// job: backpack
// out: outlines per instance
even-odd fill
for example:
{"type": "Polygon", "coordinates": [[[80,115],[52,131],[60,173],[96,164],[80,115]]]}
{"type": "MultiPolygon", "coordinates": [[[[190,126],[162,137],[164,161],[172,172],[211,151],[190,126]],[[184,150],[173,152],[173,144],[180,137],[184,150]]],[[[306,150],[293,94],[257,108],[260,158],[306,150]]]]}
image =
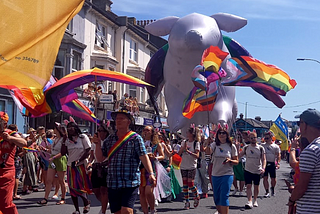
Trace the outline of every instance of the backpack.
{"type": "MultiPolygon", "coordinates": [[[[197,168],[201,168],[201,152],[199,152],[199,158],[197,160],[197,168]]],[[[196,142],[196,141],[194,141],[194,150],[195,152],[196,142]]]]}

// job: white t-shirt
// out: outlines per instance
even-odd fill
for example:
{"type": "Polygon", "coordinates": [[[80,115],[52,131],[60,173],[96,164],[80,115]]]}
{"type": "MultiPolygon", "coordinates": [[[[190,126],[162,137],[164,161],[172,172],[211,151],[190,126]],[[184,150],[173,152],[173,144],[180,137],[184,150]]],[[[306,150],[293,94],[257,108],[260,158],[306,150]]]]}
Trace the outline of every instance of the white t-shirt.
{"type": "Polygon", "coordinates": [[[181,147],[181,145],[177,144],[173,144],[173,148],[174,152],[178,153],[181,147]]]}
{"type": "Polygon", "coordinates": [[[281,151],[280,152],[280,148],[277,144],[273,143],[269,144],[265,143],[264,144],[260,144],[264,147],[266,156],[266,161],[268,162],[272,162],[274,163],[278,156],[278,155],[281,151]]]}
{"type": "MultiPolygon", "coordinates": [[[[197,165],[197,158],[193,156],[186,152],[183,152],[182,155],[182,159],[180,167],[180,169],[185,170],[187,170],[196,169],[197,165]]],[[[198,142],[197,141],[194,149],[194,141],[190,142],[188,141],[184,141],[181,143],[181,147],[184,147],[185,143],[187,143],[187,149],[192,152],[194,153],[196,149],[197,150],[200,151],[200,143],[198,142]]]]}
{"type": "Polygon", "coordinates": [[[245,170],[251,173],[256,174],[260,174],[260,170],[262,169],[262,163],[261,159],[263,154],[265,154],[265,151],[263,146],[257,144],[254,146],[253,146],[250,144],[244,147],[246,158],[245,170]]]}
{"type": "MultiPolygon", "coordinates": [[[[51,155],[56,155],[60,153],[61,151],[61,147],[63,139],[62,137],[60,138],[55,138],[53,141],[53,143],[51,147],[51,155]]],[[[67,139],[66,142],[68,141],[67,139]]]]}
{"type": "MultiPolygon", "coordinates": [[[[68,160],[67,165],[70,166],[71,166],[72,162],[76,161],[80,159],[84,153],[86,149],[91,148],[91,144],[90,140],[87,135],[83,134],[82,134],[77,138],[77,142],[76,143],[72,142],[68,139],[65,144],[66,144],[68,151],[68,160]]],[[[79,165],[83,164],[81,162],[77,164],[79,165]]]]}
{"type": "Polygon", "coordinates": [[[213,151],[213,159],[212,176],[216,176],[233,175],[233,166],[230,164],[223,164],[223,163],[226,158],[230,158],[231,159],[233,157],[238,156],[237,150],[235,145],[233,143],[231,147],[230,146],[228,143],[221,143],[220,146],[216,146],[216,143],[214,142],[210,145],[213,151]]]}
{"type": "MultiPolygon", "coordinates": [[[[96,144],[95,143],[91,143],[91,152],[92,150],[94,155],[94,159],[93,163],[98,163],[97,159],[96,158],[95,152],[96,148],[96,144]]],[[[103,145],[103,141],[101,141],[101,149],[103,145]]]]}

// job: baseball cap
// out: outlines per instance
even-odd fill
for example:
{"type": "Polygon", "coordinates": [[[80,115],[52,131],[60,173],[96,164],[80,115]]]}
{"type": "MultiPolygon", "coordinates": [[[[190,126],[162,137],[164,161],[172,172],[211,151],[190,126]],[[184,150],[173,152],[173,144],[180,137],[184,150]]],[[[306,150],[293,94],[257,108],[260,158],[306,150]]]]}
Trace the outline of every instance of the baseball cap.
{"type": "Polygon", "coordinates": [[[305,110],[302,114],[295,116],[295,118],[300,118],[300,120],[301,120],[310,126],[317,128],[320,128],[320,112],[318,110],[309,108],[310,109],[305,110]]]}

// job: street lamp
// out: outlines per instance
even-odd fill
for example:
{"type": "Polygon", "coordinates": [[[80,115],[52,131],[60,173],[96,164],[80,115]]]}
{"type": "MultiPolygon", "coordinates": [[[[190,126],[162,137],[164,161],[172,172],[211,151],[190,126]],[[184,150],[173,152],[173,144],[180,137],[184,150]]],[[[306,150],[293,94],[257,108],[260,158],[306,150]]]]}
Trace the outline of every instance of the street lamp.
{"type": "Polygon", "coordinates": [[[320,61],[316,60],[317,59],[305,58],[297,58],[298,61],[306,61],[304,60],[314,61],[320,64],[320,61]]]}

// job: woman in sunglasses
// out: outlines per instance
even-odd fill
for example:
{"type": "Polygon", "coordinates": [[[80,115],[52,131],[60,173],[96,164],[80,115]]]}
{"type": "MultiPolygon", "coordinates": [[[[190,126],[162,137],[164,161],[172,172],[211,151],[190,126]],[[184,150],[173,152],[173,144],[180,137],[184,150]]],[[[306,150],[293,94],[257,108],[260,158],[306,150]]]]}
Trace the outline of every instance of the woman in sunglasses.
{"type": "Polygon", "coordinates": [[[214,196],[214,200],[217,209],[219,213],[224,214],[229,213],[229,200],[228,198],[233,180],[233,166],[238,164],[238,155],[236,146],[232,142],[226,127],[219,126],[219,128],[216,134],[216,138],[215,142],[211,144],[212,159],[213,165],[211,176],[212,176],[212,180],[214,196]]]}

